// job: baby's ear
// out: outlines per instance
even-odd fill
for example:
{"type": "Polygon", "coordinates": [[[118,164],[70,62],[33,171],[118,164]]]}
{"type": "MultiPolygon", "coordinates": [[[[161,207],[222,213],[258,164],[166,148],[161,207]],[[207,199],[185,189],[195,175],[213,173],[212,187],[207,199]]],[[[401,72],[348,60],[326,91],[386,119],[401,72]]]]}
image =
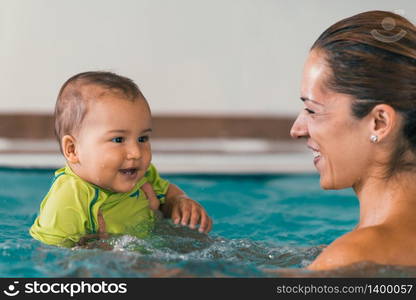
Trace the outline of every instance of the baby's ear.
{"type": "Polygon", "coordinates": [[[62,137],[61,141],[62,151],[67,161],[73,164],[75,164],[79,162],[79,160],[76,151],[76,147],[75,138],[70,135],[66,135],[62,137]]]}

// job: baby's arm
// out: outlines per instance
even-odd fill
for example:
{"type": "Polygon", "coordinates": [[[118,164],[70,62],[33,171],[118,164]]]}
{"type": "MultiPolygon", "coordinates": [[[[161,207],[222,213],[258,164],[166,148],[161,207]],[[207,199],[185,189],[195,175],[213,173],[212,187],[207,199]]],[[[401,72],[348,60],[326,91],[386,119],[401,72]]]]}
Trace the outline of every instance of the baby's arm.
{"type": "Polygon", "coordinates": [[[212,222],[205,210],[200,204],[186,195],[180,188],[160,177],[154,165],[150,165],[146,175],[147,182],[151,185],[149,194],[146,191],[146,187],[143,189],[148,196],[151,207],[155,207],[160,205],[160,210],[166,218],[171,218],[175,224],[181,224],[184,226],[188,226],[192,229],[196,229],[199,223],[199,231],[207,233],[211,230],[212,222]],[[162,196],[159,201],[155,194],[162,196]],[[158,200],[151,200],[152,197],[158,200]]]}
{"type": "Polygon", "coordinates": [[[89,231],[85,224],[89,224],[88,207],[85,203],[85,200],[90,194],[84,185],[76,183],[65,175],[55,180],[54,184],[47,196],[43,199],[38,216],[35,221],[30,230],[30,234],[36,239],[46,244],[64,247],[72,247],[78,242],[80,238],[89,231]]]}
{"type": "Polygon", "coordinates": [[[169,187],[167,192],[166,197],[165,203],[161,205],[161,210],[165,217],[171,218],[175,224],[180,224],[184,226],[188,226],[192,229],[196,229],[196,225],[200,224],[199,225],[199,232],[203,232],[207,233],[211,230],[212,226],[212,220],[208,215],[206,211],[199,203],[192,199],[187,196],[180,188],[173,184],[169,184],[169,187]]]}

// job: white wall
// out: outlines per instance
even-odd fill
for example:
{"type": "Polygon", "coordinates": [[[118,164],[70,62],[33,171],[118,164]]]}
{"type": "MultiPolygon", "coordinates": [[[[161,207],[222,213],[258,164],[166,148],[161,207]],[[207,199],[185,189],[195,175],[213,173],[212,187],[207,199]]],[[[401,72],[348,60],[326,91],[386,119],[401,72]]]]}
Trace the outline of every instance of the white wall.
{"type": "Polygon", "coordinates": [[[340,19],[363,11],[377,9],[388,10],[403,9],[402,13],[412,21],[416,21],[416,0],[333,1],[315,0],[292,1],[266,0],[37,0],[0,0],[0,112],[52,112],[57,93],[62,83],[71,75],[88,70],[110,70],[132,78],[136,81],[150,102],[154,114],[180,114],[215,115],[224,114],[294,115],[302,104],[298,101],[301,70],[310,46],[323,30],[340,19]]]}

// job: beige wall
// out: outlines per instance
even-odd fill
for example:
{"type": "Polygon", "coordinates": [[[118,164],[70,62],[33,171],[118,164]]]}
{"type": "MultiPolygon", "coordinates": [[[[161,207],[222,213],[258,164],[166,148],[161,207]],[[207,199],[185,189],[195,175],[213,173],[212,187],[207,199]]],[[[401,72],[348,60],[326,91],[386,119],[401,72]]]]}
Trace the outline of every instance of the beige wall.
{"type": "Polygon", "coordinates": [[[61,84],[70,76],[81,71],[98,69],[114,71],[132,78],[137,82],[149,100],[154,114],[225,115],[246,115],[293,116],[302,105],[298,100],[301,69],[309,47],[322,31],[337,20],[365,10],[378,9],[389,10],[402,9],[402,14],[416,22],[416,0],[334,1],[220,0],[0,0],[0,113],[15,112],[31,112],[48,113],[52,111],[57,92],[61,84]]]}

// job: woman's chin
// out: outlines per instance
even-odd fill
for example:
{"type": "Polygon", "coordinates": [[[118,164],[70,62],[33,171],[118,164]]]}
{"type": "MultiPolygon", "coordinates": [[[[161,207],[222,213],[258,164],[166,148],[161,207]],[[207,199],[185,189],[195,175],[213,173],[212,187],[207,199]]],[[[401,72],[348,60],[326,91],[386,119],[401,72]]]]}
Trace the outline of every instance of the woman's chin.
{"type": "Polygon", "coordinates": [[[321,174],[320,181],[320,185],[323,190],[338,190],[348,188],[352,186],[341,182],[336,182],[333,180],[325,180],[325,179],[321,174]]]}
{"type": "Polygon", "coordinates": [[[335,189],[329,185],[325,185],[321,183],[321,188],[324,190],[330,190],[335,189]]]}
{"type": "Polygon", "coordinates": [[[331,179],[327,177],[329,176],[325,176],[325,173],[321,172],[320,173],[320,185],[323,190],[329,190],[334,189],[334,184],[333,180],[329,180],[331,179]]]}

